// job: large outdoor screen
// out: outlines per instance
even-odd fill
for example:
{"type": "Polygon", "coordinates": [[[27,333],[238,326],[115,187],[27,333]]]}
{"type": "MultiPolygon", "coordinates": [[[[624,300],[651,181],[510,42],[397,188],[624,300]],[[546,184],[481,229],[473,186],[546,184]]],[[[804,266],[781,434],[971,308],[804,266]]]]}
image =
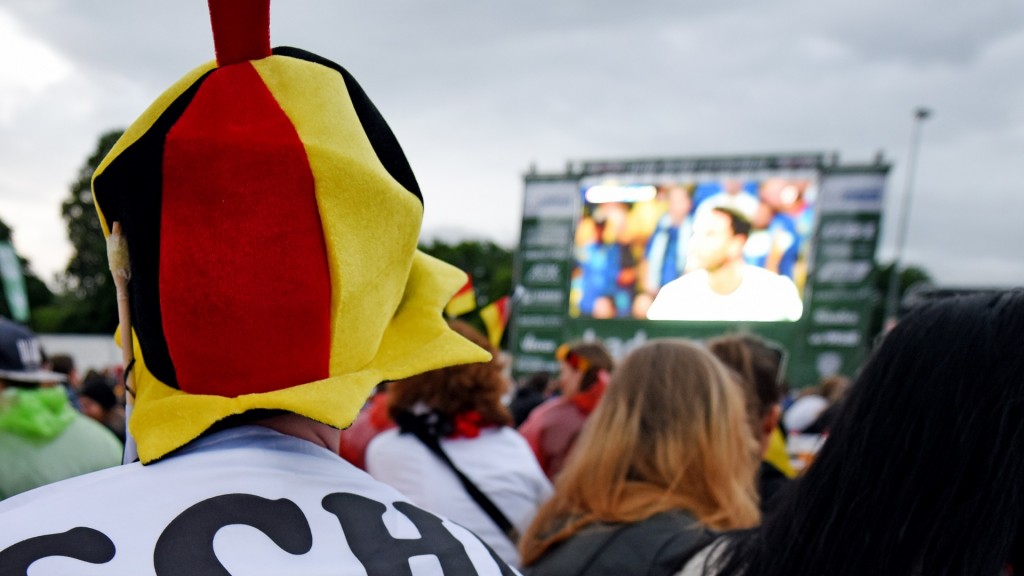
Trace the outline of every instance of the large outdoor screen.
{"type": "Polygon", "coordinates": [[[580,181],[581,207],[575,229],[569,312],[571,317],[604,319],[621,318],[690,321],[740,321],[769,322],[798,320],[803,312],[804,289],[810,264],[818,180],[816,171],[749,174],[724,172],[687,176],[658,176],[630,177],[587,176],[580,181]]]}

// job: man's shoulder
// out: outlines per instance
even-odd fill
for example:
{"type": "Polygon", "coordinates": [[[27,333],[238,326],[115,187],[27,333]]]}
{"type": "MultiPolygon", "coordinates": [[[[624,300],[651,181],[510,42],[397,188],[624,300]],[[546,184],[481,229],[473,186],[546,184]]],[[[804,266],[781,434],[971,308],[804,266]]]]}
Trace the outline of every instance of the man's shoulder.
{"type": "Polygon", "coordinates": [[[690,315],[679,308],[690,308],[693,304],[691,299],[698,296],[703,297],[710,292],[707,272],[701,268],[687,273],[671,281],[663,286],[657,294],[647,313],[648,318],[654,320],[670,320],[681,319],[690,315]]]}
{"type": "MultiPolygon", "coordinates": [[[[4,558],[35,556],[31,561],[46,558],[54,573],[75,573],[81,558],[94,554],[109,574],[159,574],[161,563],[177,563],[189,573],[229,572],[250,574],[257,565],[262,573],[313,573],[327,566],[361,566],[371,573],[391,573],[402,563],[408,569],[412,556],[434,555],[447,573],[505,573],[488,548],[466,530],[410,504],[404,496],[327,451],[283,450],[273,447],[208,447],[170,456],[165,460],[145,466],[135,464],[107,470],[44,487],[0,503],[0,573],[13,573],[4,558]],[[392,550],[386,558],[379,554],[382,549],[392,550]]],[[[414,569],[412,574],[432,574],[430,569],[414,569]]]]}
{"type": "Polygon", "coordinates": [[[767,284],[782,287],[788,287],[792,286],[795,290],[795,285],[789,277],[776,273],[756,265],[746,264],[744,267],[744,279],[761,284],[767,284]]]}

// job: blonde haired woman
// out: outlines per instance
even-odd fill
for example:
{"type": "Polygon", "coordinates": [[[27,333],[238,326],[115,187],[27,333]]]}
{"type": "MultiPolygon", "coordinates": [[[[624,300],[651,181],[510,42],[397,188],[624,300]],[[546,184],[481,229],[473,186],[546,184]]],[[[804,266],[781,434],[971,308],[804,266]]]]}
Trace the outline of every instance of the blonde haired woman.
{"type": "Polygon", "coordinates": [[[707,529],[729,530],[756,525],[759,515],[754,479],[758,461],[756,445],[747,422],[743,393],[727,369],[707,351],[697,344],[681,340],[654,340],[629,354],[614,374],[604,398],[586,426],[571,459],[556,482],[554,497],[542,507],[523,538],[520,549],[527,576],[590,574],[675,574],[696,549],[706,542],[707,529]]]}

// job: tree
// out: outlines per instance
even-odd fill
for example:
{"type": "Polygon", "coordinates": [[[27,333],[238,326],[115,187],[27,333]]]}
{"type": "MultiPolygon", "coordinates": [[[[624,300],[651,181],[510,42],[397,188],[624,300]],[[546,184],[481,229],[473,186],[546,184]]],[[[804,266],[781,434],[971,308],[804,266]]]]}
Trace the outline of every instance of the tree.
{"type": "Polygon", "coordinates": [[[61,280],[69,309],[62,322],[61,331],[85,333],[111,333],[116,327],[118,322],[115,290],[107,262],[106,245],[99,220],[93,204],[91,188],[92,175],[124,131],[116,130],[101,135],[95,150],[80,169],[77,178],[71,187],[69,196],[62,204],[62,215],[67,225],[69,240],[75,250],[61,280]]]}
{"type": "Polygon", "coordinates": [[[489,241],[462,241],[456,244],[449,244],[439,240],[435,240],[429,244],[419,246],[421,251],[462,269],[471,277],[476,294],[477,307],[485,306],[503,296],[510,295],[512,288],[513,264],[513,253],[489,241]]]}

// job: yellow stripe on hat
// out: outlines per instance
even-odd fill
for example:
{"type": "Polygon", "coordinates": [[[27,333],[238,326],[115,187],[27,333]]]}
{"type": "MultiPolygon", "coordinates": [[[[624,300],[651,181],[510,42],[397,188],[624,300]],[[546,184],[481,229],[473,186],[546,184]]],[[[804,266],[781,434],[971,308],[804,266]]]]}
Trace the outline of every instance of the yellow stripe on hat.
{"type": "Polygon", "coordinates": [[[373,359],[388,321],[400,302],[419,235],[422,207],[418,199],[396,181],[378,159],[352,104],[342,74],[323,65],[288,57],[276,56],[252,63],[295,127],[305,147],[314,178],[333,286],[332,309],[332,340],[334,344],[329,371],[332,375],[359,369],[373,359]]]}

